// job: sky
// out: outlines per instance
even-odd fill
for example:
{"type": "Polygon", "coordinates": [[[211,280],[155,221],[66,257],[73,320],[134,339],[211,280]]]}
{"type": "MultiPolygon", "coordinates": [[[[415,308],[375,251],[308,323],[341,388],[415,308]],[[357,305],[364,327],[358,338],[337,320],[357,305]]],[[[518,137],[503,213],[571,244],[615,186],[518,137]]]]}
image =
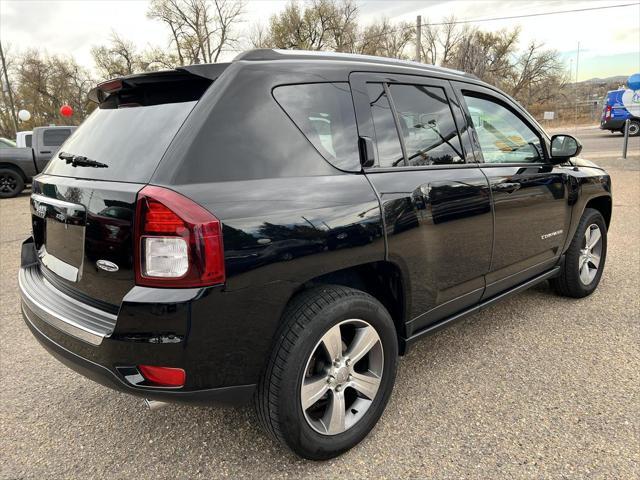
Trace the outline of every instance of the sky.
{"type": "MultiPolygon", "coordinates": [[[[452,14],[459,20],[471,20],[627,4],[632,4],[625,7],[524,18],[473,23],[478,27],[491,31],[521,26],[521,47],[533,40],[544,43],[546,47],[556,49],[575,79],[576,73],[579,81],[621,75],[627,76],[640,71],[640,0],[597,0],[465,1],[444,0],[426,1],[402,1],[358,0],[360,23],[366,25],[384,16],[393,21],[415,21],[418,14],[434,23],[452,14]]],[[[4,47],[14,52],[33,47],[43,48],[53,54],[70,54],[80,63],[92,69],[93,64],[90,52],[92,46],[108,43],[112,31],[142,47],[153,45],[167,48],[169,40],[167,30],[161,23],[146,18],[148,0],[0,0],[0,39],[4,47]]],[[[246,2],[244,22],[237,28],[242,37],[246,38],[254,25],[267,22],[270,16],[283,10],[288,1],[252,0],[246,2]]],[[[222,60],[230,60],[238,52],[228,52],[222,60]]]]}

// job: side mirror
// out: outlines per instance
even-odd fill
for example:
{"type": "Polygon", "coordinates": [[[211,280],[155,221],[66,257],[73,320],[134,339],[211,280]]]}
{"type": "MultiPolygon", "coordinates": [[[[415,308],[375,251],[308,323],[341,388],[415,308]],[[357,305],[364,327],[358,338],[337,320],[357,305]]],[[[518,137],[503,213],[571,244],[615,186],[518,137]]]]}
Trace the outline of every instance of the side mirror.
{"type": "Polygon", "coordinates": [[[359,142],[360,158],[362,167],[366,168],[374,166],[375,162],[375,147],[371,138],[362,136],[359,138],[359,142]]]}
{"type": "Polygon", "coordinates": [[[561,134],[552,136],[551,141],[551,162],[555,164],[561,163],[580,154],[582,147],[581,143],[575,138],[569,135],[561,134]]]}

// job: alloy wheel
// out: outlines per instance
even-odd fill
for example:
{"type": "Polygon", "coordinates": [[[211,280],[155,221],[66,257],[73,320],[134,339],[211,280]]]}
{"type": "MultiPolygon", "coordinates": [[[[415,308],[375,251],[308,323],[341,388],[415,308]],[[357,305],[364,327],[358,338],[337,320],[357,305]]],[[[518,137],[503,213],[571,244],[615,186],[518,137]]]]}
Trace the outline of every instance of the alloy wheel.
{"type": "Polygon", "coordinates": [[[344,432],[358,423],[372,404],[378,392],[383,372],[384,356],[382,343],[376,330],[366,321],[358,319],[350,319],[333,326],[323,336],[314,348],[307,362],[301,388],[301,406],[308,424],[317,432],[324,435],[336,435],[344,432]]]}
{"type": "Polygon", "coordinates": [[[585,285],[590,285],[597,274],[601,259],[602,249],[602,233],[598,225],[592,224],[586,228],[582,249],[580,251],[578,266],[579,270],[579,275],[581,282],[585,285]]]}
{"type": "Polygon", "coordinates": [[[18,181],[16,174],[8,173],[0,174],[0,192],[8,194],[13,192],[17,189],[18,181]]]}

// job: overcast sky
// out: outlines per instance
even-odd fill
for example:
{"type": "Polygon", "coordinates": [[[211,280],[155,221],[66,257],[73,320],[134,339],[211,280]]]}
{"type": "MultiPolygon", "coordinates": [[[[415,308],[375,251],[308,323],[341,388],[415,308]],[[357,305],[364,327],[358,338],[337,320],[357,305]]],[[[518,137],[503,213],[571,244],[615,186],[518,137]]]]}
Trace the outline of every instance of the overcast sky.
{"type": "MultiPolygon", "coordinates": [[[[572,64],[575,73],[577,47],[580,42],[579,80],[617,75],[628,75],[640,71],[640,4],[639,0],[569,1],[552,0],[544,1],[396,1],[368,0],[359,2],[360,23],[366,24],[384,16],[394,21],[404,20],[414,22],[417,15],[435,22],[453,13],[460,20],[489,18],[626,4],[634,4],[626,7],[535,17],[476,23],[482,29],[495,30],[521,25],[522,30],[522,44],[534,39],[560,52],[568,67],[572,64]]],[[[32,47],[44,48],[50,53],[73,55],[81,64],[93,67],[90,51],[91,46],[108,43],[112,30],[141,47],[149,45],[168,47],[168,32],[161,23],[147,19],[148,1],[140,0],[0,0],[0,37],[4,46],[15,52],[32,47]]],[[[246,2],[245,22],[238,28],[245,36],[252,26],[260,22],[265,23],[272,14],[280,12],[288,1],[253,0],[246,2]]],[[[231,59],[235,54],[228,52],[225,59],[231,59]]]]}

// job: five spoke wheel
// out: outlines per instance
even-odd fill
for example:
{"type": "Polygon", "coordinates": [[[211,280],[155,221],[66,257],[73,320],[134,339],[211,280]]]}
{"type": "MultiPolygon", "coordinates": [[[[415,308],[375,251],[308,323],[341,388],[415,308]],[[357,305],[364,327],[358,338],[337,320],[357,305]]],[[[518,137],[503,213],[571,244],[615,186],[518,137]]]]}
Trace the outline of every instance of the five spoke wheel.
{"type": "Polygon", "coordinates": [[[597,274],[601,259],[602,249],[602,233],[597,224],[591,224],[586,229],[582,248],[580,252],[578,265],[580,281],[585,285],[590,285],[597,274]]]}
{"type": "Polygon", "coordinates": [[[19,181],[17,174],[12,172],[4,172],[0,174],[0,192],[7,195],[13,194],[18,187],[19,181]]]}
{"type": "Polygon", "coordinates": [[[306,420],[313,429],[322,434],[333,435],[342,433],[357,423],[365,413],[375,398],[380,386],[384,360],[382,344],[379,336],[375,329],[364,320],[352,319],[337,323],[325,333],[315,347],[307,362],[301,388],[301,404],[306,420]]]}

